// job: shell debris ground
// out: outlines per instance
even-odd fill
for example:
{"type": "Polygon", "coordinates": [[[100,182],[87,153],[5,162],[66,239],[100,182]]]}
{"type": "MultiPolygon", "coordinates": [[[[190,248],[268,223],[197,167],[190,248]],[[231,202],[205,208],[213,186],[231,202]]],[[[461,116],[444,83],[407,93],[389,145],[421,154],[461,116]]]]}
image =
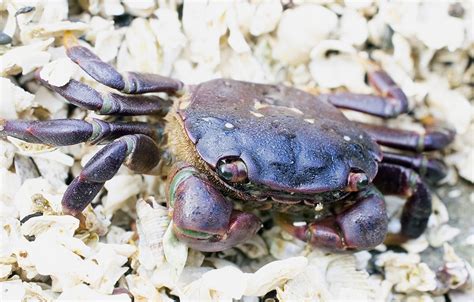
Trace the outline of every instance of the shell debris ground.
{"type": "MultiPolygon", "coordinates": [[[[445,155],[450,171],[444,186],[452,186],[452,197],[471,199],[461,204],[472,206],[474,174],[474,66],[473,5],[471,1],[289,1],[285,0],[249,1],[111,0],[56,1],[42,0],[22,1],[0,0],[0,119],[104,118],[77,108],[70,111],[62,98],[35,83],[32,72],[42,66],[42,76],[53,85],[62,85],[72,78],[103,89],[67,59],[60,39],[67,30],[83,38],[79,42],[122,71],[140,71],[172,76],[190,84],[220,77],[266,83],[282,82],[309,91],[349,90],[364,93],[371,92],[364,79],[366,58],[371,57],[388,72],[409,96],[412,116],[389,121],[390,125],[410,129],[420,129],[420,122],[432,117],[451,124],[458,134],[455,142],[445,155]],[[460,182],[469,189],[466,197],[455,192],[460,182]]],[[[314,250],[274,226],[245,244],[221,253],[206,254],[188,249],[171,234],[167,210],[163,206],[163,182],[158,177],[134,175],[123,166],[116,177],[105,185],[102,194],[84,212],[84,222],[61,214],[60,201],[70,174],[76,177],[84,163],[101,147],[85,145],[55,148],[2,139],[0,145],[0,301],[66,301],[73,300],[106,301],[156,301],[192,300],[213,301],[257,301],[257,296],[282,301],[447,301],[466,301],[474,294],[472,260],[461,258],[451,244],[457,242],[472,249],[474,235],[472,221],[468,230],[459,230],[442,200],[434,198],[434,210],[425,235],[404,245],[396,252],[381,244],[375,251],[340,255],[314,250]],[[430,266],[424,261],[423,252],[437,249],[440,266],[430,266]]],[[[391,202],[392,229],[396,229],[400,202],[391,202]]],[[[350,113],[353,119],[368,119],[360,114],[350,113]]]]}

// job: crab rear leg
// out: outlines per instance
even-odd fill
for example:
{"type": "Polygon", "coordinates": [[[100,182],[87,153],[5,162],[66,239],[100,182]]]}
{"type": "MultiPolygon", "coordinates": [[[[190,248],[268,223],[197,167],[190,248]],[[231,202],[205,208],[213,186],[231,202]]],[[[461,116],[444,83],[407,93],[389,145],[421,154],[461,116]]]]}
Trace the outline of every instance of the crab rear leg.
{"type": "Polygon", "coordinates": [[[398,153],[388,152],[384,152],[383,157],[383,163],[395,164],[404,167],[409,168],[415,171],[422,177],[427,180],[431,183],[436,183],[446,177],[446,173],[447,167],[441,160],[434,158],[429,157],[423,154],[409,155],[398,153]]]}
{"type": "Polygon", "coordinates": [[[372,186],[366,190],[358,193],[355,198],[355,204],[335,215],[320,221],[300,224],[291,221],[283,215],[278,216],[277,220],[284,229],[296,237],[311,244],[316,247],[326,248],[332,250],[357,250],[373,248],[383,242],[387,232],[388,217],[386,211],[385,202],[381,194],[372,186]]]}
{"type": "Polygon", "coordinates": [[[438,126],[427,128],[425,133],[423,134],[413,131],[388,128],[389,127],[362,123],[356,123],[375,140],[382,145],[399,149],[413,151],[417,152],[439,150],[444,148],[454,140],[455,135],[455,131],[449,128],[438,126]]]}
{"type": "Polygon", "coordinates": [[[150,137],[140,134],[134,135],[126,135],[108,144],[92,157],[78,176],[71,182],[63,196],[62,202],[63,210],[66,214],[77,215],[93,200],[103,186],[105,182],[113,177],[123,163],[132,170],[139,173],[146,173],[152,170],[159,162],[159,151],[158,147],[150,137]]]}
{"type": "Polygon", "coordinates": [[[201,174],[194,168],[185,164],[176,164],[169,176],[168,191],[168,201],[172,214],[175,235],[194,249],[202,251],[221,251],[232,247],[249,239],[257,232],[261,225],[260,221],[254,214],[234,210],[232,202],[226,199],[205,176],[201,174]]]}
{"type": "Polygon", "coordinates": [[[375,70],[368,73],[368,78],[370,85],[376,89],[381,95],[381,96],[364,94],[348,93],[322,94],[321,96],[327,98],[328,102],[332,103],[334,106],[362,112],[382,117],[394,117],[408,111],[408,101],[406,95],[401,89],[385,71],[381,70],[375,70]]]}
{"type": "Polygon", "coordinates": [[[427,186],[421,179],[419,175],[411,169],[392,164],[384,163],[379,165],[379,170],[377,176],[374,180],[374,184],[385,194],[401,195],[408,198],[404,206],[401,218],[401,230],[399,234],[391,234],[388,239],[387,243],[394,244],[402,243],[407,240],[419,237],[425,231],[432,208],[431,195],[427,186]]]}

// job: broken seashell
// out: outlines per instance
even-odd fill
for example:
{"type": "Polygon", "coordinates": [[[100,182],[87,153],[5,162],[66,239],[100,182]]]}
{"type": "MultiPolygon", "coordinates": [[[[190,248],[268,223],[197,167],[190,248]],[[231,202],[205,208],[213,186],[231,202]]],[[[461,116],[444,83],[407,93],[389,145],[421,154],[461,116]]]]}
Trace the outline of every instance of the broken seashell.
{"type": "Polygon", "coordinates": [[[167,208],[159,205],[153,197],[150,197],[145,200],[143,199],[139,199],[136,206],[137,216],[137,232],[139,237],[138,250],[138,258],[140,262],[147,270],[151,270],[165,262],[163,246],[163,239],[166,231],[170,223],[170,219],[167,208]]]}

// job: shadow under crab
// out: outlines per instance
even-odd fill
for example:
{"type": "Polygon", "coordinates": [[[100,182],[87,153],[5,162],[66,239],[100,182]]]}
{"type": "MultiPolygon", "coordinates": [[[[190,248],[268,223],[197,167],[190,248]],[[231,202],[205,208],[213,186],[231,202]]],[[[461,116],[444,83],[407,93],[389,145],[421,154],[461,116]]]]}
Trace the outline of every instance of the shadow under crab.
{"type": "Polygon", "coordinates": [[[345,118],[337,107],[359,111],[386,118],[408,111],[406,96],[386,73],[377,69],[368,72],[369,82],[381,95],[368,95],[347,93],[312,95],[297,89],[280,85],[267,85],[220,79],[189,86],[177,80],[156,75],[131,72],[122,75],[86,48],[78,45],[72,37],[66,35],[67,55],[97,81],[123,93],[100,93],[85,84],[72,80],[62,87],[51,86],[37,73],[39,81],[64,97],[72,104],[107,115],[155,115],[167,122],[158,124],[75,120],[69,119],[45,121],[1,121],[1,133],[31,142],[60,146],[89,141],[93,143],[108,142],[86,165],[80,175],[73,180],[62,199],[64,213],[79,215],[98,193],[106,181],[112,178],[122,164],[139,173],[162,173],[170,157],[174,167],[168,172],[167,198],[176,236],[193,248],[204,251],[224,250],[247,240],[257,232],[261,225],[260,219],[249,211],[234,210],[234,202],[241,202],[244,209],[271,209],[279,213],[275,219],[291,234],[316,246],[337,250],[369,249],[383,242],[387,234],[387,217],[383,194],[395,194],[407,197],[401,220],[402,226],[400,234],[391,234],[390,241],[399,243],[423,234],[431,211],[431,196],[420,175],[435,182],[444,176],[444,165],[440,161],[424,156],[421,152],[442,149],[453,140],[454,132],[448,129],[427,129],[425,134],[353,122],[345,118]],[[151,92],[165,92],[178,96],[173,104],[154,95],[145,94],[151,92]],[[380,145],[411,152],[382,152],[380,145]]]}

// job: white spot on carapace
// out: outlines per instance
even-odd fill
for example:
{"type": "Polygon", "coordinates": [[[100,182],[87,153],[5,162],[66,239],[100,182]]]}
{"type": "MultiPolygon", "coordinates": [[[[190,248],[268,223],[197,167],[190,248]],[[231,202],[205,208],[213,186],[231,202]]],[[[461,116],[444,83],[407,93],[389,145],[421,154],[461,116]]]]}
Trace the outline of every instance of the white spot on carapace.
{"type": "Polygon", "coordinates": [[[233,124],[226,122],[228,123],[225,123],[224,127],[228,129],[233,129],[235,126],[233,124]]]}
{"type": "Polygon", "coordinates": [[[315,120],[313,119],[304,119],[304,121],[310,123],[310,124],[314,124],[315,120]]]}
{"type": "Polygon", "coordinates": [[[205,117],[207,118],[203,118],[201,119],[207,122],[211,122],[212,118],[210,117],[205,117]]]}
{"type": "Polygon", "coordinates": [[[351,141],[351,138],[349,136],[345,136],[342,138],[346,141],[351,141]]]}
{"type": "Polygon", "coordinates": [[[298,114],[299,114],[303,115],[304,113],[300,110],[296,108],[292,107],[288,109],[290,109],[290,110],[298,114]]]}
{"type": "Polygon", "coordinates": [[[251,114],[259,118],[263,117],[264,115],[263,114],[252,111],[250,111],[251,114]]]}
{"type": "Polygon", "coordinates": [[[307,225],[308,224],[304,221],[296,221],[298,222],[293,222],[293,226],[296,227],[302,227],[307,225]]]}
{"type": "Polygon", "coordinates": [[[359,136],[359,139],[363,139],[363,135],[361,133],[359,136]]]}

